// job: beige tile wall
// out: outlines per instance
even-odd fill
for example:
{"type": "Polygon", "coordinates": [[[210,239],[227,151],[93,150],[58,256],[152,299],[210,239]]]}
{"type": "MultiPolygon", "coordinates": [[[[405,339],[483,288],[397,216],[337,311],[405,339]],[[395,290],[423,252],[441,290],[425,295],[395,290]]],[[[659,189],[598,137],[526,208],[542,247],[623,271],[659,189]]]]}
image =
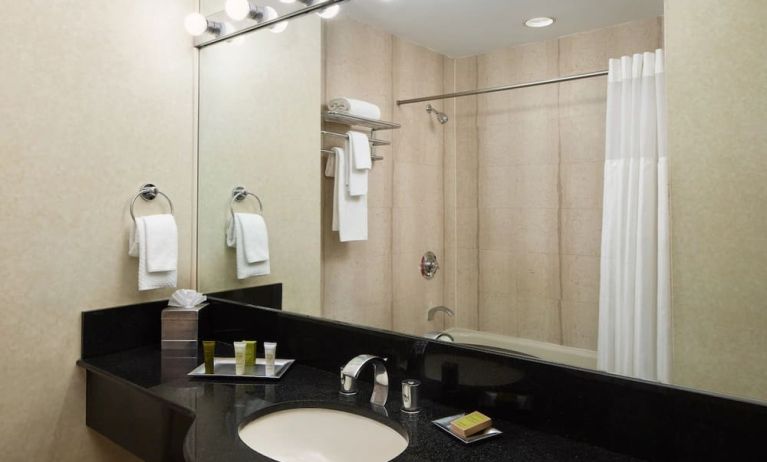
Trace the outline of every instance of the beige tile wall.
{"type": "MultiPolygon", "coordinates": [[[[596,346],[598,303],[599,263],[606,78],[584,80],[479,96],[477,118],[479,162],[478,176],[479,238],[479,329],[594,350],[596,346]]],[[[608,58],[659,48],[662,41],[661,19],[651,19],[496,51],[477,57],[477,87],[518,83],[606,69],[608,58]]]]}
{"type": "MultiPolygon", "coordinates": [[[[375,163],[369,175],[369,239],[365,241],[340,243],[337,233],[330,231],[332,216],[333,181],[323,176],[322,227],[323,257],[323,316],[338,320],[391,329],[392,283],[392,186],[393,158],[389,147],[379,148],[378,153],[387,157],[384,161],[375,163]]],[[[324,102],[333,97],[346,96],[373,102],[381,108],[383,119],[392,120],[392,37],[387,33],[349,19],[339,18],[324,23],[324,102]]],[[[341,145],[336,138],[325,137],[325,147],[341,145]]],[[[326,125],[327,130],[344,132],[347,128],[339,125],[326,125]]],[[[378,132],[377,137],[391,141],[391,131],[378,132]]]]}
{"type": "MultiPolygon", "coordinates": [[[[195,8],[193,0],[64,2],[5,2],[3,10],[0,86],[0,206],[3,218],[0,230],[0,291],[3,295],[0,346],[4,354],[0,401],[0,459],[7,461],[127,461],[136,459],[85,426],[85,373],[74,365],[80,352],[80,313],[84,310],[165,298],[171,290],[137,293],[137,260],[128,257],[129,203],[141,183],[152,181],[173,199],[180,235],[179,288],[193,285],[194,121],[194,48],[182,25],[184,16],[195,8]]],[[[161,204],[153,204],[140,213],[159,211],[161,204]]]]}
{"type": "MultiPolygon", "coordinates": [[[[444,303],[455,311],[455,318],[445,317],[445,327],[459,326],[476,330],[478,321],[478,210],[477,205],[478,173],[477,96],[470,96],[435,102],[449,115],[450,120],[444,129],[444,186],[445,228],[444,303]]],[[[477,57],[457,58],[459,59],[444,58],[444,92],[453,92],[477,88],[477,57]]]]}
{"type": "Polygon", "coordinates": [[[765,365],[767,318],[767,215],[764,208],[767,203],[767,133],[764,122],[767,111],[767,62],[764,58],[764,44],[767,39],[767,2],[760,0],[743,0],[724,2],[713,0],[666,0],[668,128],[672,218],[673,383],[767,401],[767,369],[765,365]]]}
{"type": "MultiPolygon", "coordinates": [[[[444,126],[425,111],[425,105],[414,104],[394,108],[394,119],[403,126],[394,133],[393,222],[393,289],[392,326],[395,331],[421,335],[428,331],[443,329],[444,323],[439,315],[431,322],[427,322],[426,311],[431,307],[443,304],[444,271],[439,271],[433,280],[422,279],[418,268],[421,256],[430,249],[444,262],[444,200],[443,177],[444,126]]],[[[443,56],[395,37],[393,41],[393,95],[396,100],[418,95],[439,94],[443,92],[443,56]]]]}
{"type": "MultiPolygon", "coordinates": [[[[433,328],[426,323],[426,308],[442,303],[443,282],[440,275],[433,281],[423,281],[418,272],[420,257],[428,249],[442,256],[443,244],[442,127],[431,121],[423,108],[396,109],[394,101],[398,98],[422,92],[441,93],[442,87],[443,63],[440,55],[396,38],[385,32],[349,19],[339,18],[324,25],[325,100],[339,96],[348,96],[373,102],[382,109],[382,119],[398,121],[403,126],[401,130],[379,132],[375,136],[392,141],[392,146],[376,148],[386,159],[375,163],[370,175],[369,210],[369,240],[362,242],[339,243],[337,234],[330,231],[332,205],[332,180],[323,179],[323,315],[332,319],[420,334],[433,328]]],[[[337,140],[326,137],[324,146],[338,145],[337,140]]],[[[346,130],[340,125],[325,125],[328,130],[346,130]]]]}

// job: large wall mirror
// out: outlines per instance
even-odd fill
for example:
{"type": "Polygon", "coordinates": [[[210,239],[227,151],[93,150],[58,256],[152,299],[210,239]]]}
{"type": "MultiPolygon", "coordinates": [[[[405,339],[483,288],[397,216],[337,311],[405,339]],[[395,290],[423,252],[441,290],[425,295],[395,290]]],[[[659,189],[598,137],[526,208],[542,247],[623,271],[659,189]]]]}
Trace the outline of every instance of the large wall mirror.
{"type": "MultiPolygon", "coordinates": [[[[581,0],[460,2],[351,0],[330,20],[311,14],[292,20],[282,33],[260,30],[201,49],[200,55],[199,194],[198,283],[205,292],[283,283],[283,309],[356,324],[504,351],[513,351],[574,366],[597,369],[600,329],[620,329],[600,318],[600,296],[606,297],[600,270],[605,202],[605,166],[615,160],[606,155],[608,77],[603,74],[611,58],[637,59],[664,48],[663,0],[581,0]],[[337,168],[326,163],[340,155],[334,148],[350,149],[345,135],[352,128],[376,140],[371,150],[376,159],[366,174],[366,239],[344,241],[334,227],[334,205],[339,208],[337,168]],[[236,250],[226,246],[225,231],[235,186],[243,186],[260,198],[269,236],[270,274],[238,279],[236,250]],[[383,126],[322,119],[330,100],[341,96],[376,104],[383,126]],[[540,82],[581,75],[588,77],[509,90],[407,103],[401,101],[459,92],[540,82]],[[423,277],[422,258],[431,251],[439,264],[432,278],[423,277]],[[546,28],[524,21],[545,14],[555,20],[546,28]]],[[[662,308],[657,318],[636,322],[655,323],[655,363],[655,376],[613,365],[611,372],[688,385],[692,382],[673,370],[674,325],[664,325],[662,308]]],[[[234,204],[235,212],[259,213],[258,202],[252,196],[234,204]]],[[[223,1],[202,0],[204,12],[223,11],[223,1]]],[[[304,5],[260,0],[284,12],[304,5]]],[[[632,355],[618,344],[611,356],[632,355]]]]}

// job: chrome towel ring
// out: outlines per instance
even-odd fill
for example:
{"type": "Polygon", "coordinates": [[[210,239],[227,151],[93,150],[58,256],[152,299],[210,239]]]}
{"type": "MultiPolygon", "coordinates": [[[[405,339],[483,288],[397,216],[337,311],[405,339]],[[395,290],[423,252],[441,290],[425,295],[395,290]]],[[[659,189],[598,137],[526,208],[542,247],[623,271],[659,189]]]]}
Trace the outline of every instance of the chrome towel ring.
{"type": "Polygon", "coordinates": [[[230,212],[233,220],[234,218],[234,211],[233,206],[235,202],[241,202],[249,195],[253,197],[258,201],[259,207],[259,214],[263,214],[263,205],[261,199],[257,195],[246,190],[246,188],[242,186],[236,186],[232,191],[232,199],[230,203],[230,212]]]}
{"type": "Polygon", "coordinates": [[[144,184],[140,189],[138,193],[134,198],[130,206],[130,215],[135,223],[136,219],[134,212],[134,206],[137,199],[141,198],[145,201],[152,201],[159,195],[163,196],[167,201],[169,203],[171,215],[175,214],[174,213],[174,207],[172,202],[168,196],[164,193],[159,190],[155,185],[151,184],[144,184]]]}

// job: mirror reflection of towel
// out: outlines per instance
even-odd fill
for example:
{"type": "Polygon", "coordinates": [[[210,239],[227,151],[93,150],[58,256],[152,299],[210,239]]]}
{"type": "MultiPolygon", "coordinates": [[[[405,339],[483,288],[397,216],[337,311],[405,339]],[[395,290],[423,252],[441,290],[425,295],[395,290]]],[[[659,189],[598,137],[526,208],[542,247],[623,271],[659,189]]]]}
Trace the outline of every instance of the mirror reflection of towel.
{"type": "Polygon", "coordinates": [[[367,195],[351,196],[344,180],[348,164],[351,160],[347,152],[340,148],[333,148],[333,154],[335,170],[335,178],[333,204],[333,213],[332,230],[339,232],[340,242],[367,240],[368,234],[367,195]]]}
{"type": "Polygon", "coordinates": [[[267,227],[263,218],[260,214],[240,213],[235,213],[233,222],[230,216],[227,224],[226,239],[227,246],[236,249],[236,270],[238,279],[270,274],[270,270],[267,227]]]}

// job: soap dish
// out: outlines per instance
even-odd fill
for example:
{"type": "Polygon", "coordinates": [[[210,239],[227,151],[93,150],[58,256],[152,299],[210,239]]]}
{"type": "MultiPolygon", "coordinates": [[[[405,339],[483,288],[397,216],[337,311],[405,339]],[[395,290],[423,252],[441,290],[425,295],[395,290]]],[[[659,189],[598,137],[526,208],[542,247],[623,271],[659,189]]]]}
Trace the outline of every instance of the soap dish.
{"type": "Polygon", "coordinates": [[[455,438],[466,444],[470,444],[500,435],[504,432],[492,427],[491,427],[477,434],[465,438],[452,432],[450,428],[450,422],[456,419],[463,417],[466,413],[463,413],[434,420],[433,419],[432,423],[455,438]]]}

